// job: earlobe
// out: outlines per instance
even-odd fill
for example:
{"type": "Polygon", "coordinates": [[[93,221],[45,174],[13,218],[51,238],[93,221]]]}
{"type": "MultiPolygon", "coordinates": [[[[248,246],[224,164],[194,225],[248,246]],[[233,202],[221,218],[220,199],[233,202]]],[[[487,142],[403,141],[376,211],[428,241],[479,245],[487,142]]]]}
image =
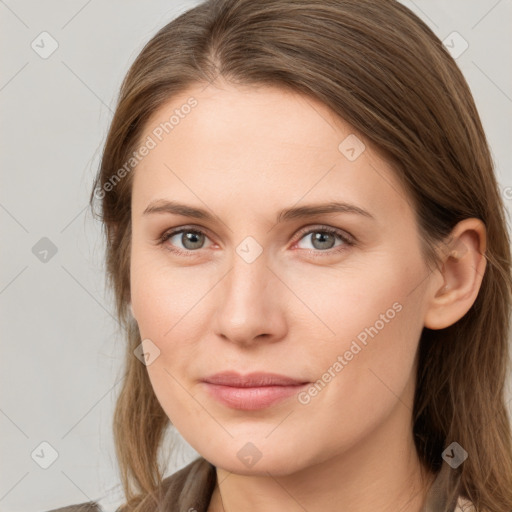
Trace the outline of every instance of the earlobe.
{"type": "Polygon", "coordinates": [[[476,218],[470,218],[462,220],[455,226],[449,238],[448,250],[442,251],[443,255],[441,259],[441,275],[444,283],[439,287],[439,280],[436,285],[432,279],[433,286],[425,315],[424,322],[425,327],[432,329],[442,329],[455,323],[467,313],[473,304],[479,292],[486,266],[486,231],[485,226],[481,220],[476,218]]]}

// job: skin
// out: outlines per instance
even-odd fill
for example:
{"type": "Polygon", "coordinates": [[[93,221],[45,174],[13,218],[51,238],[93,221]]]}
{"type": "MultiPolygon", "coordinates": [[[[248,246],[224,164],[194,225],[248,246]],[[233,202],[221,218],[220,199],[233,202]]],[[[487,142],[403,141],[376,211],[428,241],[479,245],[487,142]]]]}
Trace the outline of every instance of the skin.
{"type": "Polygon", "coordinates": [[[143,340],[148,338],[161,353],[147,368],[154,391],[166,414],[188,443],[217,468],[217,484],[208,511],[393,511],[421,511],[433,475],[420,466],[414,445],[411,425],[418,341],[424,325],[436,330],[453,324],[469,310],[477,295],[485,268],[485,228],[479,219],[466,219],[453,228],[454,252],[444,258],[441,270],[429,270],[420,250],[421,241],[411,205],[387,162],[359,135],[367,148],[352,162],[337,147],[354,129],[316,100],[274,87],[242,87],[218,82],[207,87],[198,84],[168,102],[150,117],[142,141],[192,95],[199,103],[135,168],[132,199],[131,304],[143,340]],[[294,396],[260,411],[230,409],[210,396],[200,379],[224,370],[275,372],[310,382],[319,380],[365,328],[371,327],[397,302],[402,309],[305,405],[294,396]],[[281,209],[340,200],[369,211],[373,218],[353,213],[327,213],[275,223],[281,209]],[[142,214],[150,203],[162,198],[209,210],[215,217],[213,221],[166,213],[142,214]],[[206,233],[190,243],[179,234],[158,245],[162,233],[185,225],[206,233]],[[264,251],[250,264],[235,249],[250,235],[264,251]],[[336,235],[327,235],[323,245],[314,242],[315,234],[327,225],[355,237],[355,245],[348,245],[336,235]],[[257,447],[262,457],[250,468],[236,454],[250,442],[257,447]],[[188,256],[172,253],[172,247],[188,252],[188,256]]]}

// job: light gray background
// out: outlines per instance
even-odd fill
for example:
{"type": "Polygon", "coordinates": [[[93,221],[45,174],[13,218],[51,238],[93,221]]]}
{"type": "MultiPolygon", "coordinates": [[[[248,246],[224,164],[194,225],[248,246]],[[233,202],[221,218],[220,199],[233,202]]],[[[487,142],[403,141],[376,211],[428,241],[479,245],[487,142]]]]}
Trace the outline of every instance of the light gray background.
{"type": "MultiPolygon", "coordinates": [[[[117,333],[111,297],[104,291],[101,226],[92,219],[87,207],[88,197],[121,80],[143,45],[162,25],[199,2],[113,0],[37,1],[0,0],[2,58],[0,62],[1,160],[0,218],[2,229],[2,261],[0,279],[1,332],[2,336],[0,415],[1,443],[0,511],[39,512],[59,506],[99,498],[119,483],[111,436],[111,420],[121,369],[123,341],[117,333]],[[43,60],[30,45],[44,31],[49,32],[59,45],[54,54],[43,60]],[[45,236],[58,248],[56,254],[43,263],[31,250],[45,236]],[[42,469],[30,456],[35,449],[41,462],[51,452],[39,443],[49,442],[59,454],[49,469],[42,469]]],[[[498,177],[509,212],[512,206],[511,135],[512,75],[510,64],[512,0],[482,0],[476,1],[404,0],[405,4],[425,20],[442,40],[456,30],[470,45],[457,61],[472,89],[494,155],[498,177]]],[[[171,472],[193,459],[197,453],[182,440],[182,448],[167,472],[171,472]]]]}

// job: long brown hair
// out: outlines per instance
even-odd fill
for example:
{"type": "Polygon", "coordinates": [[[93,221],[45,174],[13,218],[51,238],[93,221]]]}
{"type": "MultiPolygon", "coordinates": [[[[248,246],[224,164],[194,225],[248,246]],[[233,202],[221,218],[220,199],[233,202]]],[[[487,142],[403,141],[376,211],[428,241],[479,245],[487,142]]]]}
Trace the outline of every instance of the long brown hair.
{"type": "Polygon", "coordinates": [[[510,357],[508,343],[512,286],[510,243],[503,205],[486,137],[469,88],[456,63],[433,32],[413,13],[395,0],[208,0],[187,11],[163,27],[142,49],[123,81],[91,197],[92,208],[99,198],[106,241],[107,278],[116,300],[118,318],[127,336],[125,374],[115,411],[114,428],[117,455],[129,510],[150,510],[143,499],[156,490],[163,477],[158,459],[163,437],[170,423],[154,395],[145,366],[132,353],[141,341],[137,326],[128,309],[130,297],[131,190],[133,174],[125,165],[139,144],[148,118],[170,98],[195,84],[213,82],[219,77],[234,84],[268,85],[288,88],[321,101],[362,134],[390,161],[414,208],[427,262],[437,265],[435,245],[444,240],[458,221],[471,217],[482,219],[487,229],[487,266],[477,299],[467,314],[450,327],[436,331],[424,328],[419,345],[419,360],[412,429],[421,462],[435,474],[440,470],[443,450],[454,440],[470,454],[463,464],[451,473],[452,491],[470,499],[478,511],[508,512],[512,510],[512,442],[504,392],[510,357]]]}

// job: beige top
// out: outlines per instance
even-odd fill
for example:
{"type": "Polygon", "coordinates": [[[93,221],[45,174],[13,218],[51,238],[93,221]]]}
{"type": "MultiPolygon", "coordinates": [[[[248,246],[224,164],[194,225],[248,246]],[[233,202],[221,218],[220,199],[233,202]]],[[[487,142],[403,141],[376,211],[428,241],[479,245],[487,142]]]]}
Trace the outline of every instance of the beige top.
{"type": "MultiPolygon", "coordinates": [[[[216,474],[215,467],[203,458],[199,457],[183,468],[169,476],[163,479],[162,483],[157,492],[159,501],[164,506],[160,509],[169,512],[207,512],[208,507],[216,484],[216,474]]],[[[475,510],[470,501],[458,496],[456,502],[450,503],[447,490],[449,473],[453,470],[444,462],[427,496],[426,504],[422,512],[474,512],[475,510]]],[[[87,502],[52,510],[47,512],[114,512],[119,509],[106,509],[100,500],[95,502],[87,502]]]]}

